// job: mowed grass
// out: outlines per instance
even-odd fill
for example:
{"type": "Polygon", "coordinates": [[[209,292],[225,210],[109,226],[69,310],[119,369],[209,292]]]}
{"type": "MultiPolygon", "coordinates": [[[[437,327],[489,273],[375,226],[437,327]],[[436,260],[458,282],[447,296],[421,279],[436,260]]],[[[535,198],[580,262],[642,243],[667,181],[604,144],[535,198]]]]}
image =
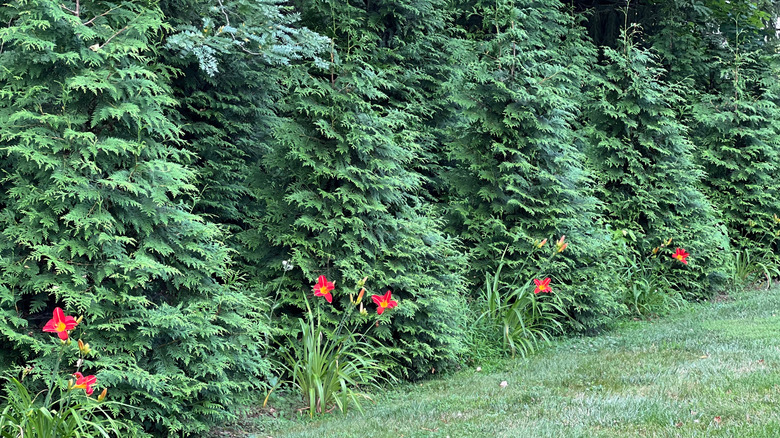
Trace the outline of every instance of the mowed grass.
{"type": "Polygon", "coordinates": [[[605,334],[595,337],[563,340],[532,357],[482,365],[482,372],[470,368],[440,379],[405,385],[375,396],[375,404],[366,403],[364,416],[353,410],[348,415],[332,414],[316,419],[269,423],[284,428],[255,435],[265,437],[682,437],[780,437],[780,288],[769,291],[756,291],[735,295],[728,301],[693,305],[656,321],[626,322],[605,334]],[[504,389],[499,386],[502,381],[509,383],[504,389]]]}

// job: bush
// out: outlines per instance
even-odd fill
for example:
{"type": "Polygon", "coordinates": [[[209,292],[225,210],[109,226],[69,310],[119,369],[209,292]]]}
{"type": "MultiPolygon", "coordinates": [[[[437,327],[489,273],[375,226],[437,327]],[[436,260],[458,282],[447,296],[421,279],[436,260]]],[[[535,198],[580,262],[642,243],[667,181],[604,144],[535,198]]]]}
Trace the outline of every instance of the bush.
{"type": "Polygon", "coordinates": [[[560,2],[504,1],[479,2],[456,20],[462,38],[450,44],[459,46],[451,62],[462,67],[442,86],[450,93],[448,98],[455,110],[449,123],[444,148],[447,160],[441,170],[448,232],[461,238],[469,256],[467,275],[470,287],[479,288],[484,272],[495,272],[499,258],[503,260],[510,275],[525,279],[530,278],[540,267],[532,265],[522,267],[522,261],[538,240],[566,235],[573,246],[549,268],[549,274],[559,286],[559,295],[569,298],[569,311],[576,319],[569,329],[595,329],[609,319],[617,304],[613,289],[605,288],[605,276],[613,275],[605,266],[602,254],[609,253],[610,242],[606,233],[602,232],[597,200],[591,187],[591,176],[585,167],[584,144],[577,131],[583,96],[581,87],[588,77],[588,67],[595,57],[594,47],[584,39],[573,18],[562,10],[560,2]]]}
{"type": "Polygon", "coordinates": [[[668,265],[658,273],[670,280],[672,286],[689,298],[707,298],[725,284],[729,245],[725,231],[719,223],[719,215],[700,189],[703,173],[693,162],[694,145],[688,140],[686,127],[679,123],[671,108],[679,99],[674,90],[660,80],[662,73],[651,52],[638,48],[631,40],[635,29],[627,31],[619,49],[604,48],[604,62],[597,68],[587,113],[589,121],[588,131],[591,144],[588,156],[590,166],[594,169],[605,214],[616,241],[626,244],[633,258],[645,258],[661,243],[670,238],[693,255],[688,270],[669,272],[676,267],[668,265]]]}
{"type": "MultiPolygon", "coordinates": [[[[373,334],[383,341],[385,358],[398,358],[396,373],[416,378],[453,366],[463,348],[463,283],[460,270],[466,263],[455,238],[445,235],[442,221],[423,192],[425,179],[417,169],[426,165],[423,147],[415,133],[414,103],[400,98],[406,88],[388,62],[395,62],[392,52],[382,44],[371,24],[400,19],[389,9],[356,6],[344,3],[301,2],[302,24],[333,39],[332,63],[326,70],[314,65],[301,65],[291,69],[286,83],[292,92],[279,102],[285,120],[274,129],[275,142],[261,160],[261,170],[251,183],[264,213],[242,237],[261,253],[260,263],[269,269],[259,275],[260,283],[273,282],[286,259],[301,269],[290,272],[285,283],[293,290],[307,278],[326,275],[338,284],[351,284],[368,275],[376,293],[392,290],[393,295],[412,304],[399,310],[389,326],[382,326],[373,334]]],[[[287,332],[298,331],[296,319],[305,307],[297,294],[281,293],[280,315],[292,317],[281,321],[287,332]]],[[[339,313],[348,305],[343,299],[322,317],[332,324],[340,319],[339,313]]]]}
{"type": "Polygon", "coordinates": [[[229,268],[231,258],[221,229],[191,212],[194,172],[186,165],[191,155],[181,147],[179,127],[170,121],[173,104],[168,85],[172,71],[155,61],[156,43],[166,29],[160,9],[144,2],[88,2],[76,10],[55,1],[37,0],[0,7],[3,26],[0,56],[0,145],[4,153],[0,197],[0,326],[3,360],[18,365],[44,349],[40,335],[31,334],[56,304],[82,312],[90,322],[80,327],[106,355],[97,362],[104,368],[100,379],[113,388],[113,398],[139,407],[124,413],[158,434],[203,431],[211,421],[235,417],[237,403],[262,384],[261,376],[270,368],[258,349],[265,329],[260,314],[263,303],[247,296],[229,268]]]}

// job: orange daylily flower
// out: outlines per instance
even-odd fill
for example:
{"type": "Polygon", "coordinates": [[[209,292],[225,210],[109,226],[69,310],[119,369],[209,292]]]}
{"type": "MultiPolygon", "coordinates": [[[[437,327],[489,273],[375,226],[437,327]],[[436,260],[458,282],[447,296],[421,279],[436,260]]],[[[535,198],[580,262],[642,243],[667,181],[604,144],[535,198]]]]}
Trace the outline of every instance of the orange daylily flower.
{"type": "Polygon", "coordinates": [[[92,387],[96,382],[96,378],[94,375],[84,376],[79,372],[77,372],[72,375],[76,377],[76,381],[72,388],[84,389],[87,396],[89,396],[93,393],[94,389],[92,387]]]}
{"type": "Polygon", "coordinates": [[[377,306],[377,314],[380,315],[384,312],[385,309],[391,309],[397,306],[398,304],[397,302],[391,299],[391,291],[388,290],[386,294],[383,296],[376,295],[372,295],[372,299],[377,306]]]}
{"type": "Polygon", "coordinates": [[[685,251],[686,250],[680,248],[676,248],[676,252],[671,256],[674,258],[683,263],[687,265],[688,264],[686,259],[689,255],[689,253],[685,251]]]}

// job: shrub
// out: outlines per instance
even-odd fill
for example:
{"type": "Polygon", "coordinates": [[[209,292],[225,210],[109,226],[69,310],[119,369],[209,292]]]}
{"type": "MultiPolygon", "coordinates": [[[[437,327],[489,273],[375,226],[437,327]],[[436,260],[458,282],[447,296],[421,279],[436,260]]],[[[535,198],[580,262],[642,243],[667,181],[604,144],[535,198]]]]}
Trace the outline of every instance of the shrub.
{"type": "MultiPolygon", "coordinates": [[[[261,262],[270,268],[259,277],[272,283],[283,260],[290,259],[300,270],[291,271],[286,280],[293,290],[308,277],[326,275],[338,284],[351,283],[367,275],[379,291],[392,290],[394,295],[414,303],[399,310],[390,325],[380,327],[374,335],[384,342],[383,355],[400,359],[398,374],[419,377],[455,364],[462,347],[462,305],[464,291],[460,268],[466,264],[455,239],[442,233],[442,221],[423,191],[424,178],[417,169],[425,166],[423,147],[415,133],[413,102],[398,98],[406,90],[401,72],[390,68],[396,60],[391,50],[384,46],[372,24],[401,20],[391,9],[375,5],[357,6],[342,2],[300,2],[301,24],[333,39],[332,63],[326,70],[313,65],[302,65],[292,69],[286,83],[292,92],[279,102],[285,121],[274,128],[275,143],[262,158],[261,169],[252,183],[264,213],[242,237],[262,254],[261,262]]],[[[291,316],[285,330],[297,330],[295,319],[306,306],[296,294],[282,293],[280,314],[291,316]]],[[[330,322],[338,321],[343,302],[322,316],[330,322]]]]}
{"type": "Polygon", "coordinates": [[[583,38],[575,20],[561,9],[559,1],[476,1],[474,7],[456,20],[461,38],[451,44],[460,46],[450,61],[462,67],[442,86],[449,92],[448,100],[456,110],[449,123],[444,148],[447,158],[441,170],[448,232],[461,237],[469,256],[467,278],[471,287],[478,288],[484,272],[494,272],[502,253],[506,271],[520,278],[529,279],[540,267],[529,265],[521,268],[523,258],[532,250],[535,241],[564,234],[574,247],[550,267],[550,275],[558,281],[560,294],[571,298],[569,311],[577,319],[569,328],[598,328],[618,305],[614,291],[604,287],[604,276],[612,274],[605,267],[602,254],[609,253],[611,243],[601,227],[597,201],[592,190],[589,172],[584,166],[583,143],[577,131],[583,96],[581,87],[588,74],[587,70],[595,55],[594,47],[583,38]],[[591,281],[599,276],[603,281],[591,281]]]}
{"type": "Polygon", "coordinates": [[[84,2],[77,8],[74,3],[38,0],[7,4],[0,11],[4,26],[0,32],[0,147],[4,153],[0,197],[0,325],[3,360],[17,365],[43,349],[40,337],[29,333],[56,304],[83,312],[90,322],[84,325],[95,347],[103,351],[101,380],[112,387],[113,398],[139,407],[124,413],[159,434],[203,431],[211,421],[235,417],[236,404],[259,386],[268,366],[259,351],[264,326],[259,316],[263,304],[247,296],[229,268],[230,254],[221,229],[191,212],[194,174],[187,164],[191,155],[181,147],[179,126],[171,122],[174,103],[169,87],[171,70],[155,61],[156,45],[167,27],[160,9],[147,2],[84,2]]]}
{"type": "Polygon", "coordinates": [[[630,40],[636,30],[628,29],[619,49],[603,48],[604,62],[597,68],[587,113],[589,122],[588,129],[591,144],[588,156],[590,166],[594,169],[606,218],[619,241],[622,233],[630,251],[640,258],[647,257],[658,243],[671,238],[692,253],[690,269],[670,273],[668,263],[660,273],[689,298],[708,297],[725,283],[729,244],[725,231],[719,224],[719,215],[700,190],[703,173],[693,162],[693,144],[687,139],[687,129],[679,123],[670,107],[679,100],[675,90],[660,81],[662,73],[651,52],[639,48],[630,40]]]}

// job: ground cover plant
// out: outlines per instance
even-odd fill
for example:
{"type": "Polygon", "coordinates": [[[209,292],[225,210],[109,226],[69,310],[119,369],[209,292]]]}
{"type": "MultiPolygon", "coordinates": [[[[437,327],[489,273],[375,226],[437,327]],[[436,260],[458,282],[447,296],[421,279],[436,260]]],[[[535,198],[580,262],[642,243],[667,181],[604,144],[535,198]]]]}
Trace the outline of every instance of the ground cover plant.
{"type": "Polygon", "coordinates": [[[598,336],[561,340],[538,354],[527,358],[484,362],[480,372],[473,366],[453,375],[419,384],[409,384],[381,395],[373,406],[367,406],[365,414],[322,418],[315,421],[261,421],[260,425],[269,429],[255,436],[296,437],[353,437],[364,436],[391,437],[470,436],[474,437],[515,436],[560,437],[679,437],[772,437],[780,433],[780,414],[775,408],[780,398],[780,354],[776,341],[780,333],[780,287],[769,290],[754,290],[700,305],[686,306],[661,319],[622,322],[614,331],[598,336]]]}

